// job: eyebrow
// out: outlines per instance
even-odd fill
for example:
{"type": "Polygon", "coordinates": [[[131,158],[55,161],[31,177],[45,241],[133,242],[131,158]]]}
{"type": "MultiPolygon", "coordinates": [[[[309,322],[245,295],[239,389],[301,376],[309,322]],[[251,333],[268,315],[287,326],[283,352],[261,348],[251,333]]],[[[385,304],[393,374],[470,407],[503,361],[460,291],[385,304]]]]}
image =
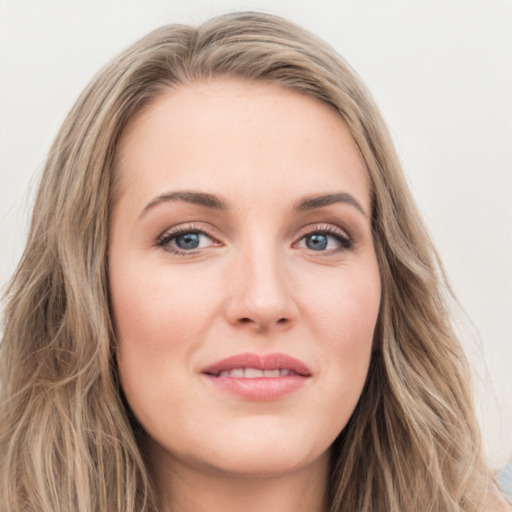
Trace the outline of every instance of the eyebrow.
{"type": "Polygon", "coordinates": [[[306,211],[324,207],[327,206],[338,203],[344,203],[352,206],[355,208],[366,217],[368,216],[361,205],[351,194],[340,192],[341,193],[324,194],[307,196],[296,203],[294,210],[299,211],[306,211]]]}
{"type": "Polygon", "coordinates": [[[227,210],[227,204],[217,196],[211,194],[191,191],[179,191],[175,192],[171,192],[160,195],[148,203],[142,211],[141,216],[143,216],[146,212],[163,203],[174,201],[181,201],[197,205],[216,210],[227,210]]]}
{"type": "MultiPolygon", "coordinates": [[[[227,203],[219,197],[215,195],[207,193],[191,191],[176,191],[162,194],[150,201],[144,208],[140,216],[142,216],[148,211],[163,203],[175,201],[180,201],[205,207],[210,209],[224,211],[228,209],[227,203]]],[[[351,194],[342,192],[338,193],[309,195],[301,199],[294,205],[293,210],[299,212],[312,210],[338,203],[344,203],[352,206],[365,216],[367,215],[362,206],[351,194]]]]}

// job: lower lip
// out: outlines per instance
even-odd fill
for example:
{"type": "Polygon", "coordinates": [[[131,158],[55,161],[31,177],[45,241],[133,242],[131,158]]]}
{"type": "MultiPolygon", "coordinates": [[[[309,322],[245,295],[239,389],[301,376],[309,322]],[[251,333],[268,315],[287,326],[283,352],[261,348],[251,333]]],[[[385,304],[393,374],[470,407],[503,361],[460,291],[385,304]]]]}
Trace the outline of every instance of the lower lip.
{"type": "Polygon", "coordinates": [[[246,399],[264,401],[275,400],[285,396],[298,390],[304,386],[310,378],[308,377],[296,375],[284,377],[268,378],[246,378],[224,377],[217,377],[210,375],[206,375],[209,381],[213,383],[215,386],[223,391],[239,396],[246,399]]]}

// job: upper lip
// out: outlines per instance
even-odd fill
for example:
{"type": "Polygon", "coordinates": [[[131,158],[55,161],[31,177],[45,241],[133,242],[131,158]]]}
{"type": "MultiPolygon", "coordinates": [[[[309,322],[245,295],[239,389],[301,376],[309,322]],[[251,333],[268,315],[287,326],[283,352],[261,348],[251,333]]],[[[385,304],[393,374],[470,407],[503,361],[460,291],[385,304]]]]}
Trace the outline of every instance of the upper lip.
{"type": "Polygon", "coordinates": [[[304,376],[310,376],[311,372],[307,365],[295,358],[286,354],[280,353],[276,353],[261,355],[250,353],[244,353],[226,358],[212,364],[203,369],[202,373],[213,375],[218,375],[223,371],[228,371],[239,368],[252,368],[264,370],[289,369],[299,375],[304,376]]]}

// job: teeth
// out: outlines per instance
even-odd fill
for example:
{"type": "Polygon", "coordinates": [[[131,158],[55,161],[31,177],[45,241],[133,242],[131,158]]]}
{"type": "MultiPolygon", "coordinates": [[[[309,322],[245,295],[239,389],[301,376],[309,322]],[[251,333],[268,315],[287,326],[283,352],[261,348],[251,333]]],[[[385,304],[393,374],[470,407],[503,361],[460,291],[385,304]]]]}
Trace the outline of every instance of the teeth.
{"type": "Polygon", "coordinates": [[[230,370],[226,370],[219,373],[219,377],[247,378],[251,379],[258,378],[270,378],[285,377],[290,374],[290,369],[284,369],[264,370],[253,368],[237,368],[230,370]]]}
{"type": "Polygon", "coordinates": [[[246,368],[244,371],[244,377],[247,378],[260,378],[264,377],[264,371],[259,369],[250,368],[246,368]]]}

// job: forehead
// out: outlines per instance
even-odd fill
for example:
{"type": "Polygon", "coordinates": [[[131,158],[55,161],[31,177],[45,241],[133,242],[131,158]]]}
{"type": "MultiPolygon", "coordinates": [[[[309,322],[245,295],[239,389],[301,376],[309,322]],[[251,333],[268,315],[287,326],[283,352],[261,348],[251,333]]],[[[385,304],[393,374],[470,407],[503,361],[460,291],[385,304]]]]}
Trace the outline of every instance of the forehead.
{"type": "Polygon", "coordinates": [[[213,81],[183,85],[165,92],[139,114],[126,128],[118,144],[117,159],[117,170],[121,175],[121,190],[143,200],[169,189],[198,189],[222,195],[229,191],[240,197],[250,193],[252,201],[258,191],[266,195],[273,190],[285,188],[290,194],[324,193],[332,189],[347,188],[358,197],[369,212],[369,199],[366,168],[354,140],[340,117],[331,107],[301,93],[270,84],[217,79],[213,81]]]}

